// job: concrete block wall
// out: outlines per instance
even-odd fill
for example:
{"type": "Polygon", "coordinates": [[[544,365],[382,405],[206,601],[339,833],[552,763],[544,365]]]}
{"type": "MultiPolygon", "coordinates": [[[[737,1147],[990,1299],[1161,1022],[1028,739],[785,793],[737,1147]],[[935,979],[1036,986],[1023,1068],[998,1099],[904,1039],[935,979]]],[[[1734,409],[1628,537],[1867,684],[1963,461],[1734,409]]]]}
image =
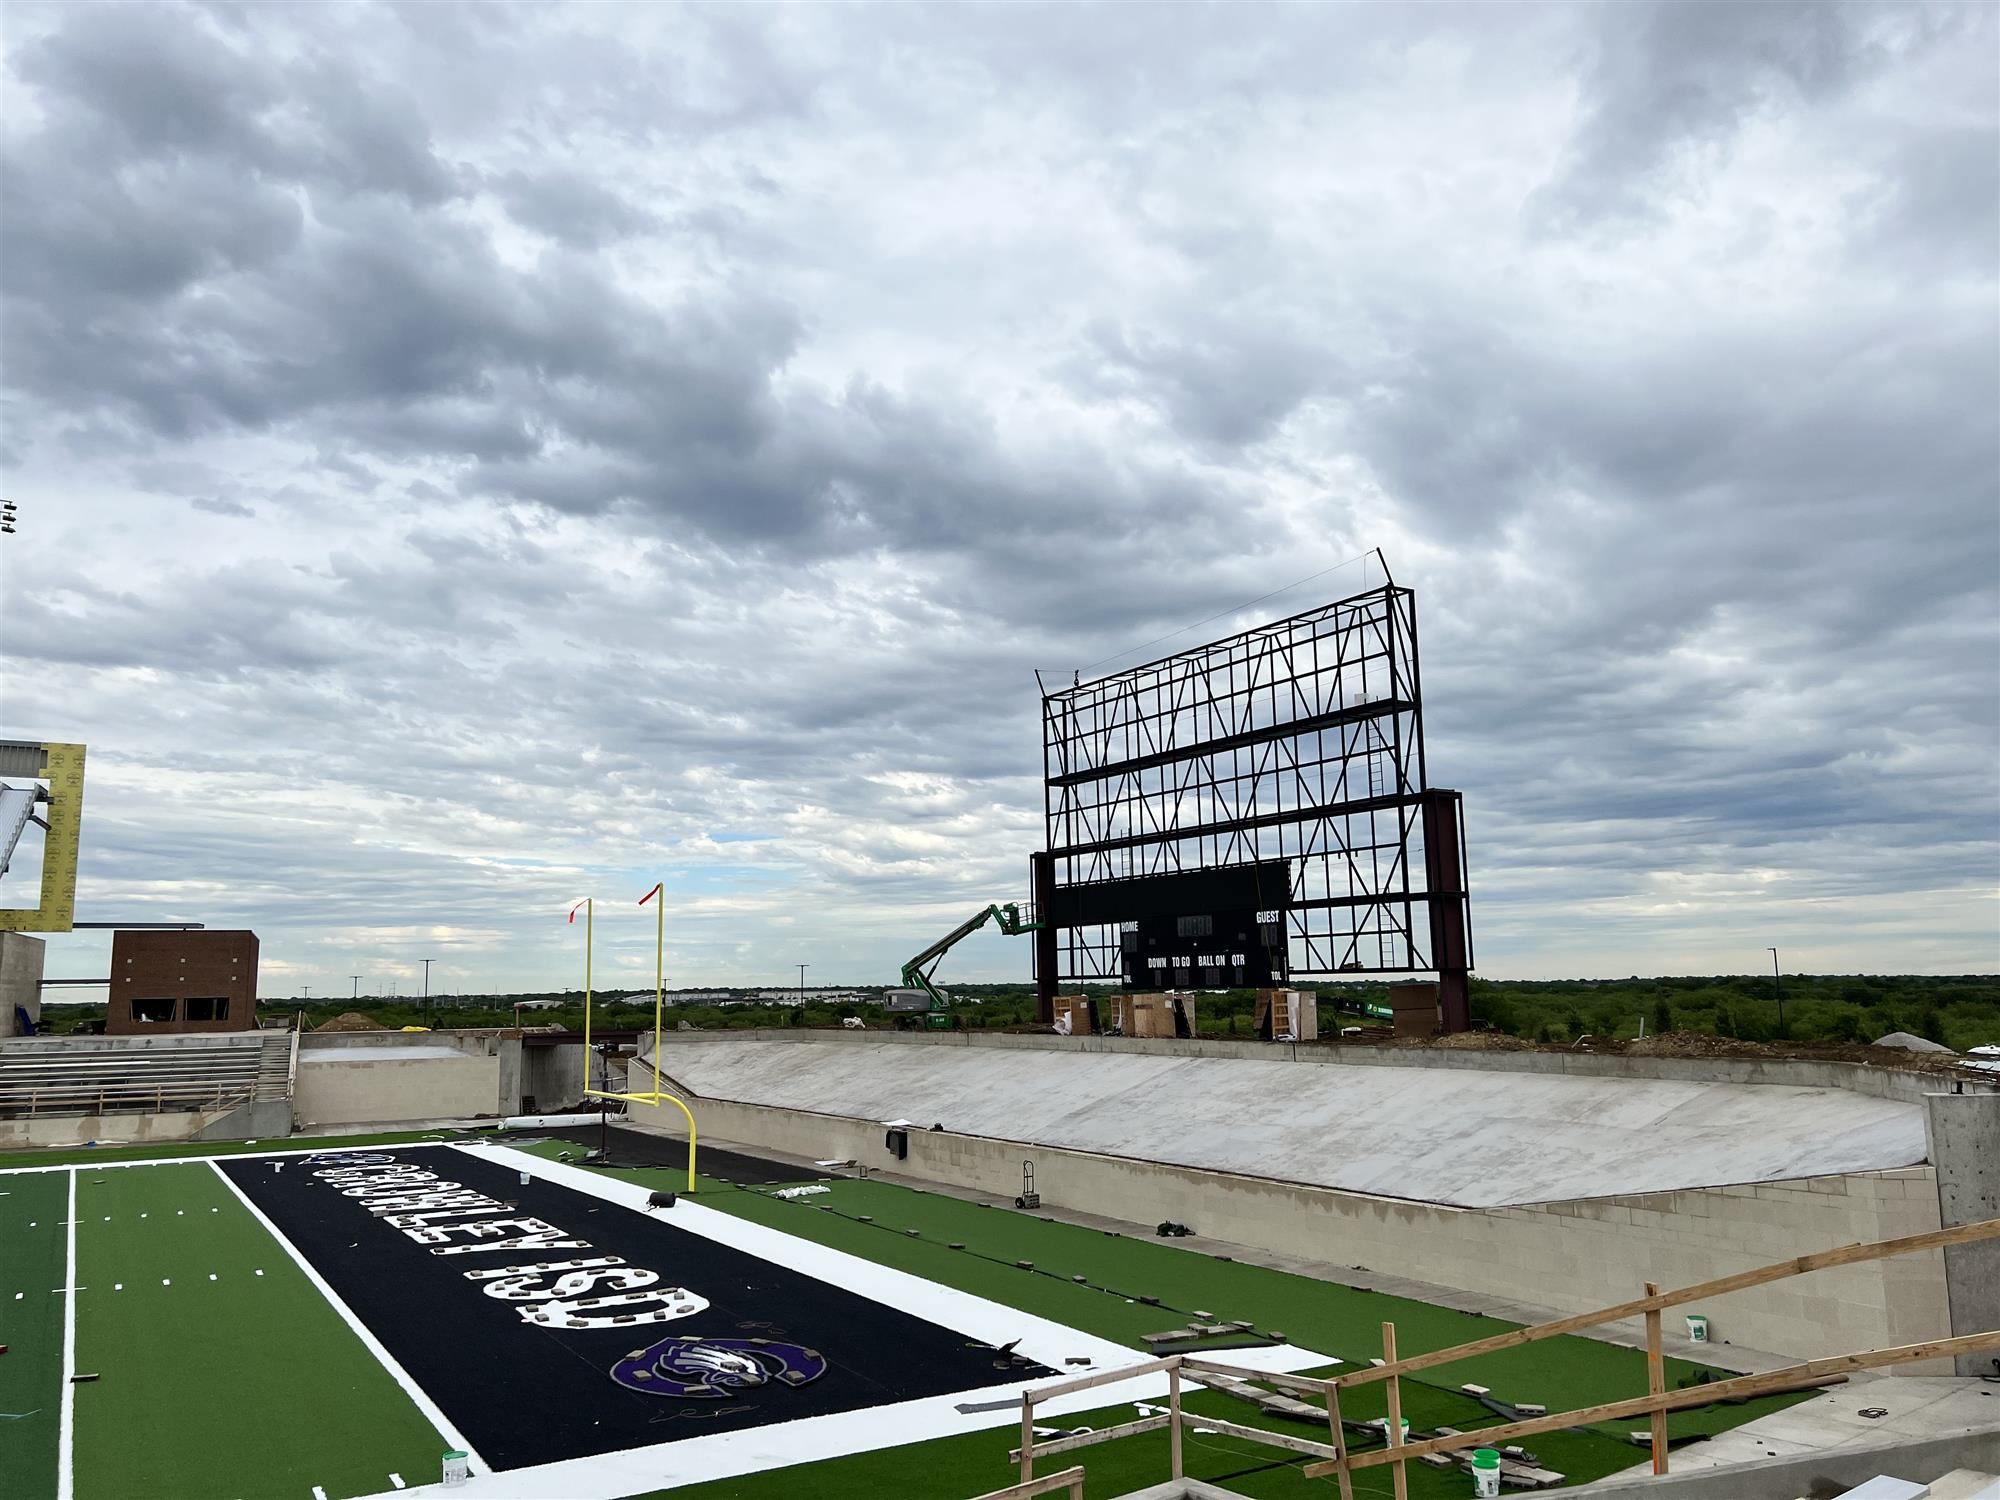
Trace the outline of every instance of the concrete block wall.
{"type": "MultiPolygon", "coordinates": [[[[907,1160],[892,1158],[880,1123],[697,1098],[691,1100],[703,1134],[812,1159],[853,1158],[865,1165],[1012,1199],[1020,1190],[1022,1160],[1033,1160],[1044,1202],[1150,1225],[1166,1218],[1191,1224],[1200,1234],[1342,1266],[1357,1264],[1440,1285],[1571,1313],[1639,1296],[1647,1279],[1668,1286],[1694,1283],[1817,1250],[1939,1228],[1934,1176],[1926,1167],[1848,1176],[1487,1210],[1468,1210],[943,1132],[910,1130],[907,1160]]],[[[1703,1304],[1715,1338],[1806,1359],[1943,1335],[1948,1323],[1942,1258],[1933,1254],[1830,1270],[1703,1304]]],[[[678,1110],[634,1105],[633,1122],[677,1134],[678,1110]]],[[[1949,1373],[1926,1365],[1902,1367],[1911,1373],[1949,1373]]]]}

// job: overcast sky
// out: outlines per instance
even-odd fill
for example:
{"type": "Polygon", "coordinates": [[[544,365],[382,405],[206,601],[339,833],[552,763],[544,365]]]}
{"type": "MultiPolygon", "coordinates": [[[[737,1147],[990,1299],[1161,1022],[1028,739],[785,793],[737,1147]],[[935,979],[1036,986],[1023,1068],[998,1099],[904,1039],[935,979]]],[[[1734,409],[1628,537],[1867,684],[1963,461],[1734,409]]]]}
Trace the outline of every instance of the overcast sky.
{"type": "MultiPolygon", "coordinates": [[[[1959,972],[2000,968],[2000,104],[1993,5],[1075,7],[8,6],[0,107],[5,489],[23,520],[0,544],[0,733],[90,745],[79,916],[255,927],[268,995],[414,986],[426,955],[438,989],[543,989],[581,979],[571,900],[599,896],[600,982],[651,982],[650,883],[667,881],[671,983],[893,982],[898,961],[987,900],[1024,896],[1042,811],[1035,667],[1069,672],[1379,547],[1420,600],[1433,779],[1465,792],[1481,973],[1495,977],[1758,971],[1779,944],[1788,970],[1959,972]]],[[[1026,977],[1027,943],[988,935],[959,950],[940,977],[1026,977]]],[[[1362,587],[1350,566],[1204,633],[1362,587]]],[[[56,938],[51,974],[105,973],[105,942],[56,938]]],[[[30,858],[6,899],[32,904],[30,858]]]]}

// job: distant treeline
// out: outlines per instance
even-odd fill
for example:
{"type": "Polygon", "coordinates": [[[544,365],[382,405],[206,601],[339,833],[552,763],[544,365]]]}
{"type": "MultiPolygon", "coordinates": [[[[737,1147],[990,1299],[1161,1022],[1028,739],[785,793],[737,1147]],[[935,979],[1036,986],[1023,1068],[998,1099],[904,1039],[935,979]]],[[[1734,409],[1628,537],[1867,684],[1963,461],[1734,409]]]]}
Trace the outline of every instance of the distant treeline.
{"type": "MultiPolygon", "coordinates": [[[[1678,1029],[1754,1041],[1869,1042],[1894,1031],[1913,1033],[1962,1051],[1978,1045],[2000,1045],[2000,976],[1783,976],[1783,1024],[1773,980],[1767,975],[1546,981],[1472,981],[1472,1005],[1475,1024],[1532,1040],[1566,1044],[1584,1035],[1624,1038],[1678,1029]]],[[[266,1015],[303,1012],[309,1029],[347,1012],[358,1012],[390,1030],[410,1025],[493,1027],[514,1025],[516,1002],[548,1002],[552,1008],[524,1012],[523,1023],[582,1029],[581,991],[434,997],[428,1009],[410,998],[260,1002],[266,1015]]],[[[837,1025],[850,1016],[875,1026],[892,1024],[890,1014],[876,1002],[817,1002],[808,991],[806,1004],[670,1005],[667,1027],[684,1022],[701,1029],[837,1025]]],[[[1034,1024],[1034,990],[1023,984],[963,984],[952,987],[964,1027],[995,1030],[1034,1024]]],[[[1322,1037],[1368,1020],[1362,1006],[1387,1004],[1387,983],[1306,984],[1320,996],[1322,1037]]],[[[1255,992],[1240,990],[1201,995],[1198,1008],[1204,1033],[1249,1036],[1254,1024],[1255,992]]],[[[652,1005],[610,1006],[597,1002],[592,1023],[599,1028],[650,1029],[652,1005]]],[[[103,1016],[102,1005],[66,1005],[45,1015],[52,1029],[63,1030],[103,1016]]]]}

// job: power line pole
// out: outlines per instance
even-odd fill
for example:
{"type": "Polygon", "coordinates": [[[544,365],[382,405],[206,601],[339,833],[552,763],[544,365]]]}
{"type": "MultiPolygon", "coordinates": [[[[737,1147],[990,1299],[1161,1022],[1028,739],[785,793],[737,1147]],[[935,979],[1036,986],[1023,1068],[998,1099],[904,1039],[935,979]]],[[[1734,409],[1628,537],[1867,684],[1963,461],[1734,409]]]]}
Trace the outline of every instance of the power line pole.
{"type": "Polygon", "coordinates": [[[352,998],[358,1001],[358,987],[361,980],[364,976],[358,975],[350,975],[353,982],[353,989],[352,998]]]}
{"type": "Polygon", "coordinates": [[[422,1009],[426,1014],[429,1010],[428,997],[428,988],[430,968],[433,960],[425,957],[422,961],[424,970],[422,1009]]]}
{"type": "Polygon", "coordinates": [[[1773,959],[1774,988],[1776,995],[1778,1026],[1781,1033],[1784,1028],[1784,1018],[1782,994],[1782,984],[1779,966],[1779,950],[1775,947],[1770,948],[1773,959]]]}
{"type": "Polygon", "coordinates": [[[801,1007],[805,1004],[805,975],[809,964],[801,963],[797,966],[800,972],[799,994],[801,1007]]]}

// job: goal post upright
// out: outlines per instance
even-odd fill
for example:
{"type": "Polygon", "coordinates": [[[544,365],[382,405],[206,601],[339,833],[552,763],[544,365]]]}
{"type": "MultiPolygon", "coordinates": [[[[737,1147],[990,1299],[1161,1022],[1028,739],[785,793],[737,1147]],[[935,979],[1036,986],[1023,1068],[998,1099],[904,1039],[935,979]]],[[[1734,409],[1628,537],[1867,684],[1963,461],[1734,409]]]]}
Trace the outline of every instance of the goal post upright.
{"type": "MultiPolygon", "coordinates": [[[[696,1192],[697,1124],[688,1103],[666,1087],[661,1071],[664,1031],[664,883],[659,881],[639,902],[640,906],[656,901],[656,960],[654,1050],[652,1061],[653,1087],[649,1092],[630,1087],[622,1090],[594,1087],[591,1082],[593,989],[592,984],[592,955],[594,932],[594,898],[586,898],[571,908],[570,919],[573,924],[576,909],[584,909],[586,916],[585,1002],[583,1043],[584,1061],[584,1098],[602,1103],[611,1101],[658,1106],[662,1103],[671,1103],[683,1113],[688,1129],[687,1193],[696,1192]]],[[[610,1082],[607,1065],[605,1084],[610,1082]]]]}

